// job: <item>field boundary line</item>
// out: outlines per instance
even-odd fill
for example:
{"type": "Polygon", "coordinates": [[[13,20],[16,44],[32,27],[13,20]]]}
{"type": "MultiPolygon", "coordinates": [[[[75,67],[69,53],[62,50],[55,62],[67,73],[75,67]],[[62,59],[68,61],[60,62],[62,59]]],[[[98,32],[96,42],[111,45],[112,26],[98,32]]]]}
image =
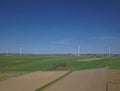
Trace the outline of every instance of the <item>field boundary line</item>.
{"type": "Polygon", "coordinates": [[[106,84],[106,91],[108,91],[108,81],[106,84]]]}
{"type": "Polygon", "coordinates": [[[37,89],[34,91],[41,91],[48,87],[49,86],[60,80],[68,75],[74,71],[69,71],[69,72],[58,78],[48,83],[37,89]]]}

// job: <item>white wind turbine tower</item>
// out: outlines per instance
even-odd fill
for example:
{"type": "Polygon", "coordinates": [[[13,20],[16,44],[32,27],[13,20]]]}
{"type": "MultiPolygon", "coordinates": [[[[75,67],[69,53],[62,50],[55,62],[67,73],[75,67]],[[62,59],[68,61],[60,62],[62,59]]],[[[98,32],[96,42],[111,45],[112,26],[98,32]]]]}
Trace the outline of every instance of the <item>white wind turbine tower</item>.
{"type": "Polygon", "coordinates": [[[6,52],[7,57],[9,53],[8,54],[8,49],[6,52]]]}
{"type": "Polygon", "coordinates": [[[21,57],[22,53],[22,48],[20,48],[19,52],[21,53],[19,53],[21,57]]]}
{"type": "Polygon", "coordinates": [[[104,56],[104,52],[102,50],[101,56],[103,57],[104,56]]]}
{"type": "Polygon", "coordinates": [[[111,47],[109,46],[108,50],[109,48],[109,56],[111,56],[111,47]]]}
{"type": "Polygon", "coordinates": [[[35,49],[35,55],[39,54],[37,53],[37,49],[35,49]]]}
{"type": "Polygon", "coordinates": [[[77,53],[79,58],[80,54],[80,45],[78,43],[78,48],[77,52],[79,53],[77,53]]]}
{"type": "Polygon", "coordinates": [[[75,45],[75,56],[77,56],[77,49],[75,45]]]}

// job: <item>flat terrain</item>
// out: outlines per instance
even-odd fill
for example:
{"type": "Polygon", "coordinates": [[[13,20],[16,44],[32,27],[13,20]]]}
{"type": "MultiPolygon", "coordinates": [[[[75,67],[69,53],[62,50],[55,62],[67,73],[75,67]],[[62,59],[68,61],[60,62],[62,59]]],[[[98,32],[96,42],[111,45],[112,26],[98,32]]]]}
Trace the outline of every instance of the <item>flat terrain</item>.
{"type": "Polygon", "coordinates": [[[75,71],[59,81],[54,84],[53,84],[47,88],[43,90],[46,91],[106,91],[106,87],[107,75],[106,69],[94,69],[92,70],[87,70],[79,71],[75,71]]]}
{"type": "Polygon", "coordinates": [[[35,89],[40,87],[58,78],[68,72],[66,71],[47,71],[43,72],[41,71],[37,71],[39,72],[34,72],[20,76],[13,78],[8,79],[6,80],[0,81],[0,91],[35,91],[35,89]]]}
{"type": "Polygon", "coordinates": [[[87,56],[81,55],[78,59],[78,57],[70,55],[71,56],[67,55],[58,55],[60,56],[52,55],[25,55],[21,56],[17,55],[12,55],[14,56],[0,56],[0,73],[3,73],[1,74],[8,72],[23,72],[21,73],[26,72],[24,73],[28,72],[41,71],[45,71],[47,70],[52,66],[60,62],[62,62],[66,63],[66,65],[71,67],[75,70],[88,69],[99,68],[103,68],[107,66],[112,69],[120,69],[120,56],[106,57],[103,58],[90,55],[90,56],[85,55],[87,56]]]}
{"type": "MultiPolygon", "coordinates": [[[[52,84],[44,89],[43,91],[106,91],[108,89],[107,91],[116,91],[120,91],[120,70],[114,70],[103,68],[99,68],[97,69],[85,70],[77,71],[73,71],[72,73],[65,77],[52,84]],[[107,84],[107,88],[106,87],[106,82],[107,84]]],[[[34,91],[38,88],[39,88],[62,76],[69,71],[36,71],[38,72],[34,72],[20,76],[0,81],[0,91],[34,91]]]]}
{"type": "MultiPolygon", "coordinates": [[[[102,57],[94,55],[82,55],[79,57],[77,57],[73,55],[21,55],[23,56],[15,55],[11,55],[7,56],[3,55],[0,55],[0,91],[10,91],[9,88],[12,91],[32,91],[39,88],[49,82],[56,79],[58,77],[59,77],[64,74],[64,72],[59,74],[59,73],[54,74],[54,72],[58,70],[48,71],[50,68],[54,68],[56,65],[58,69],[59,67],[59,70],[63,70],[65,69],[61,67],[64,65],[66,65],[67,71],[73,71],[73,73],[60,80],[54,84],[54,83],[44,90],[50,89],[50,91],[53,89],[56,89],[56,87],[61,88],[59,89],[65,88],[65,90],[63,91],[87,91],[85,90],[90,91],[104,91],[105,87],[104,82],[105,84],[106,78],[106,70],[100,68],[106,68],[106,67],[110,69],[119,70],[120,68],[120,56],[114,55],[116,56],[106,57],[102,57]],[[91,69],[96,69],[94,70],[89,70],[91,69]],[[59,84],[60,84],[60,86],[56,85],[59,84]],[[99,90],[96,88],[100,88],[99,90]],[[104,85],[99,85],[102,84],[104,85]],[[95,89],[90,89],[93,88],[95,89]],[[85,87],[86,85],[86,89],[85,87]]],[[[108,91],[120,91],[119,84],[120,83],[119,80],[120,77],[119,72],[112,71],[108,71],[107,76],[109,77],[107,78],[108,84],[108,91]]],[[[59,71],[57,72],[62,72],[60,71],[59,71]]],[[[54,90],[53,91],[57,91],[55,90],[54,90]]]]}
{"type": "Polygon", "coordinates": [[[108,73],[108,91],[120,91],[120,70],[109,70],[108,73]]]}

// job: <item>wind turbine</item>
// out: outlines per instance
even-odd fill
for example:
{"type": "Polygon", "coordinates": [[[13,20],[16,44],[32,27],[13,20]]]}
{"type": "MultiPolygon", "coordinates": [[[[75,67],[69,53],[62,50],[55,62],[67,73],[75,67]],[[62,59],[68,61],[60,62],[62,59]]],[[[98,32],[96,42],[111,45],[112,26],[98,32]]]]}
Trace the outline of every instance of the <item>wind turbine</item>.
{"type": "Polygon", "coordinates": [[[8,54],[8,49],[6,52],[7,57],[9,53],[8,54]]]}
{"type": "Polygon", "coordinates": [[[77,50],[78,54],[77,52],[79,58],[80,54],[80,45],[78,43],[78,52],[77,50]]]}
{"type": "Polygon", "coordinates": [[[35,55],[39,54],[37,53],[37,49],[35,49],[35,55]]]}
{"type": "Polygon", "coordinates": [[[77,56],[77,50],[75,45],[75,56],[77,56]]]}
{"type": "Polygon", "coordinates": [[[20,57],[22,54],[22,48],[20,48],[20,57]]]}
{"type": "Polygon", "coordinates": [[[109,48],[109,58],[111,55],[111,47],[109,46],[108,50],[109,48]]]}
{"type": "Polygon", "coordinates": [[[104,56],[104,52],[102,50],[101,56],[102,54],[102,58],[104,56]]]}

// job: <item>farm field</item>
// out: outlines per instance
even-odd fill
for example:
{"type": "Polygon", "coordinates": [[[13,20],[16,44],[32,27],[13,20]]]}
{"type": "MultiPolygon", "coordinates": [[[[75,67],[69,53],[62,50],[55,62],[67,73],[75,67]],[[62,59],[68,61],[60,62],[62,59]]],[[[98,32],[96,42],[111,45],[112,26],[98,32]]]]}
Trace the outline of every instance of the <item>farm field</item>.
{"type": "Polygon", "coordinates": [[[54,64],[55,64],[60,61],[72,60],[76,59],[73,57],[57,56],[40,56],[42,55],[38,56],[26,55],[24,56],[0,56],[0,80],[2,80],[6,79],[10,77],[18,76],[19,75],[28,73],[36,71],[46,71],[54,64]]]}
{"type": "Polygon", "coordinates": [[[8,79],[3,81],[0,81],[0,91],[35,91],[36,88],[40,88],[39,87],[44,85],[58,78],[68,72],[66,71],[44,71],[46,72],[40,71],[36,71],[38,72],[34,72],[27,74],[17,77],[8,79]]]}
{"type": "MultiPolygon", "coordinates": [[[[68,75],[47,87],[46,89],[45,87],[45,91],[54,91],[56,90],[51,90],[56,88],[57,84],[60,84],[65,81],[65,83],[69,83],[72,82],[68,86],[72,87],[72,85],[73,85],[73,89],[71,88],[72,89],[67,91],[73,91],[74,88],[76,91],[80,91],[78,89],[90,91],[94,91],[98,88],[91,89],[89,88],[95,86],[101,89],[100,90],[100,91],[104,91],[106,88],[106,84],[105,86],[106,78],[109,83],[108,77],[110,79],[114,78],[110,75],[114,73],[109,73],[109,76],[104,68],[118,70],[120,69],[120,56],[104,57],[97,57],[94,55],[82,55],[79,57],[78,57],[71,55],[25,55],[21,56],[17,55],[11,56],[2,56],[1,54],[0,59],[0,83],[3,84],[9,84],[6,86],[9,86],[11,80],[15,80],[15,78],[18,82],[16,83],[20,83],[24,82],[23,80],[22,78],[26,77],[25,78],[26,84],[29,83],[28,86],[30,86],[32,90],[24,90],[27,91],[33,91],[31,84],[30,79],[34,79],[36,82],[39,78],[41,82],[41,76],[42,76],[48,73],[47,72],[51,74],[53,72],[54,74],[54,71],[59,72],[64,71],[61,75],[58,73],[59,75],[53,78],[51,78],[53,80],[49,80],[50,78],[46,79],[44,84],[44,81],[40,84],[40,82],[38,85],[37,83],[33,85],[34,90],[37,89],[37,91],[42,91],[38,89],[43,85],[40,85],[43,84],[45,85],[47,83],[52,81],[55,80],[60,77],[68,71],[72,71],[72,73],[68,75]],[[85,85],[79,88],[77,88],[81,86],[79,84],[79,86],[72,84],[75,83],[75,80],[80,84],[79,82],[83,82],[82,85],[85,85]],[[89,83],[90,85],[85,88],[81,88],[84,87],[86,85],[89,85],[86,83],[89,83]],[[85,80],[87,79],[87,75],[89,78],[86,82],[85,80]],[[97,80],[90,80],[90,79],[94,79],[91,77],[95,77],[93,78],[97,80]],[[71,80],[63,80],[66,79],[70,79],[71,77],[71,80]],[[94,83],[93,84],[93,85],[88,82],[94,83]],[[29,78],[29,76],[32,77],[34,78],[29,78]],[[19,80],[20,77],[22,79],[22,80],[19,80]],[[98,86],[97,84],[102,84],[98,86]],[[37,73],[38,71],[39,73],[39,74],[37,73]],[[83,78],[83,79],[80,78],[84,77],[83,78]],[[102,80],[99,79],[101,78],[102,80]]],[[[115,83],[114,86],[110,84],[108,84],[108,91],[114,91],[111,89],[116,88],[116,87],[115,83]]],[[[61,89],[64,88],[65,85],[61,85],[61,89]]],[[[7,87],[3,87],[6,85],[1,85],[4,89],[7,87]]],[[[17,88],[21,86],[16,84],[18,86],[16,86],[17,88]]],[[[118,86],[120,85],[117,85],[117,89],[119,89],[118,86]]],[[[12,84],[10,85],[12,89],[12,84]]],[[[18,91],[20,90],[16,90],[14,91],[18,91]]],[[[66,91],[68,90],[66,89],[65,91],[66,91]]]]}
{"type": "Polygon", "coordinates": [[[120,70],[109,70],[108,73],[108,79],[107,77],[108,81],[108,91],[120,91],[120,70]]]}
{"type": "Polygon", "coordinates": [[[84,55],[79,57],[79,58],[75,56],[62,55],[62,56],[56,55],[58,56],[52,55],[53,56],[49,55],[37,55],[39,56],[31,55],[27,55],[21,56],[17,55],[15,56],[0,56],[0,80],[1,80],[11,77],[16,76],[27,73],[37,71],[47,71],[52,67],[53,67],[58,64],[62,62],[67,65],[67,66],[71,68],[68,70],[79,70],[88,69],[99,68],[103,68],[107,66],[108,67],[111,69],[120,69],[120,58],[119,56],[111,57],[100,58],[92,55],[84,55]],[[93,59],[93,60],[94,61],[90,60],[93,59]],[[94,60],[94,59],[98,59],[96,60],[94,60]],[[89,60],[91,61],[86,61],[89,60]]]}
{"type": "MultiPolygon", "coordinates": [[[[66,62],[66,63],[71,61],[73,61],[71,60],[76,61],[77,58],[74,56],[67,56],[65,55],[61,56],[57,55],[59,56],[43,55],[36,55],[38,56],[32,55],[25,55],[21,56],[17,55],[12,55],[14,56],[0,56],[0,80],[2,80],[6,79],[10,77],[17,76],[23,74],[30,73],[28,72],[41,71],[46,71],[51,67],[59,63],[60,62],[66,62]]],[[[81,59],[90,58],[94,56],[81,56],[80,60],[81,59]]]]}
{"type": "Polygon", "coordinates": [[[0,91],[120,91],[120,0],[59,0],[0,0],[0,91]]]}
{"type": "Polygon", "coordinates": [[[107,78],[106,71],[108,70],[104,69],[94,69],[92,70],[75,71],[73,72],[72,73],[65,77],[61,80],[54,84],[53,84],[45,89],[42,90],[45,91],[106,91],[106,84],[107,78]]]}

